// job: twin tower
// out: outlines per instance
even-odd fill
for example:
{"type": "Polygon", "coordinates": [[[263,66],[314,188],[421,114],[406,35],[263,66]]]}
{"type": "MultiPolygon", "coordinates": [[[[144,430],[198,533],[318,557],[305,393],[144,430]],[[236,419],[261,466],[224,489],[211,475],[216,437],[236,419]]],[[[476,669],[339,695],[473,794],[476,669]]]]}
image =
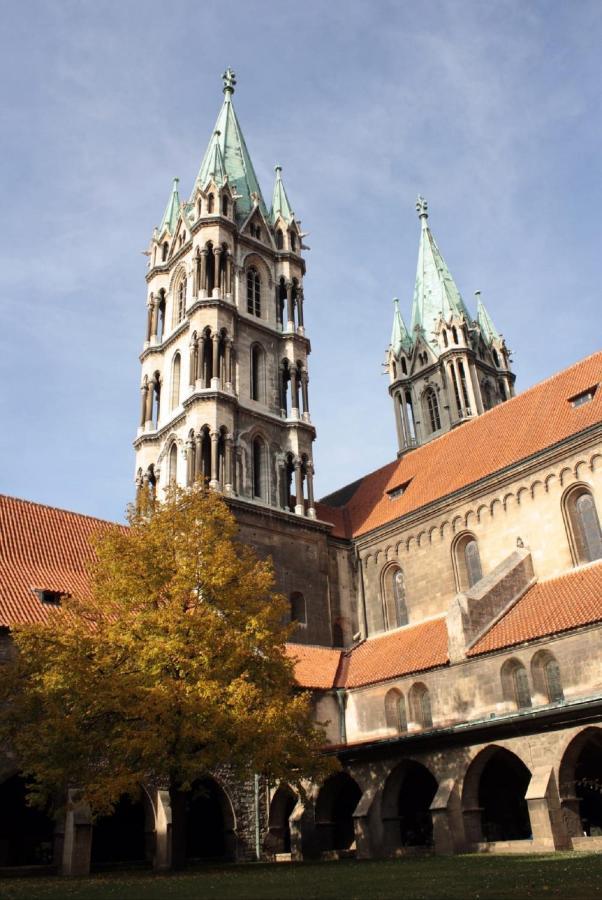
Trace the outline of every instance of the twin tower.
{"type": "MultiPolygon", "coordinates": [[[[270,209],[265,204],[232,102],[236,80],[231,68],[224,73],[224,101],[189,199],[181,201],[176,178],[160,226],[154,230],[149,249],[146,339],[142,353],[141,413],[135,445],[138,486],[161,492],[168,484],[191,485],[198,477],[232,497],[315,519],[312,444],[316,434],[310,418],[308,363],[310,344],[304,328],[304,247],[300,221],[294,215],[277,165],[270,209]]],[[[427,204],[419,199],[418,209],[422,226],[411,330],[407,330],[396,303],[392,336],[387,358],[400,452],[422,444],[512,395],[513,383],[506,346],[480,301],[476,320],[468,312],[427,225],[427,204]]]]}

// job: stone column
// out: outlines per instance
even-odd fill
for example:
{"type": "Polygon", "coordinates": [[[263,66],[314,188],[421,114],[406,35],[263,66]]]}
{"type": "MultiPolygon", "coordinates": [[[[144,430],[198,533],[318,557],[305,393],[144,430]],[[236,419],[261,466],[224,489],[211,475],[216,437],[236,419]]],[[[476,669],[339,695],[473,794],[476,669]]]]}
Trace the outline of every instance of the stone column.
{"type": "Polygon", "coordinates": [[[213,249],[214,257],[214,285],[213,296],[220,296],[222,284],[221,283],[221,269],[220,264],[222,249],[221,247],[216,247],[213,249]]]}
{"type": "Polygon", "coordinates": [[[187,485],[189,487],[193,484],[195,476],[195,469],[194,448],[195,446],[194,439],[189,439],[186,443],[187,452],[186,456],[187,462],[187,485]]]}
{"type": "Polygon", "coordinates": [[[149,341],[153,342],[157,337],[158,322],[159,308],[159,300],[153,297],[152,302],[150,328],[149,341]]]}
{"type": "Polygon", "coordinates": [[[525,799],[527,803],[533,838],[533,844],[543,851],[551,851],[571,848],[571,844],[565,823],[563,818],[553,769],[549,766],[541,766],[533,768],[533,773],[526,792],[525,799]]]}
{"type": "Polygon", "coordinates": [[[190,346],[189,371],[189,386],[194,387],[196,379],[197,373],[198,341],[195,339],[190,346]]]}
{"type": "Polygon", "coordinates": [[[275,287],[275,294],[274,292],[275,301],[276,321],[278,325],[282,326],[282,319],[280,301],[280,286],[278,282],[275,287]]]}
{"type": "Polygon", "coordinates": [[[484,411],[484,407],[482,399],[481,391],[478,379],[478,373],[475,366],[469,362],[469,368],[471,384],[473,395],[476,401],[476,409],[473,413],[481,415],[484,411]]]}
{"type": "Polygon", "coordinates": [[[305,509],[304,509],[303,486],[302,460],[298,457],[294,460],[295,484],[296,493],[295,502],[295,513],[298,515],[304,515],[305,509]]]}
{"type": "Polygon", "coordinates": [[[305,369],[301,371],[301,385],[303,408],[303,419],[306,421],[310,421],[309,411],[308,388],[308,374],[305,369]]]}
{"type": "Polygon", "coordinates": [[[154,386],[154,382],[147,382],[146,401],[146,408],[145,423],[152,422],[152,412],[153,402],[154,386]]]}
{"type": "Polygon", "coordinates": [[[141,388],[141,413],[140,426],[143,428],[147,419],[148,393],[149,388],[147,383],[144,383],[141,388]]]}
{"type": "Polygon", "coordinates": [[[223,380],[226,387],[230,388],[232,387],[231,366],[231,358],[232,342],[230,338],[226,338],[225,344],[224,361],[224,367],[223,380]]]}
{"type": "Polygon", "coordinates": [[[194,476],[195,480],[200,479],[202,472],[202,435],[199,431],[195,438],[195,461],[194,476]]]}
{"type": "Polygon", "coordinates": [[[316,518],[316,512],[314,502],[313,477],[314,473],[313,462],[308,462],[306,468],[307,495],[308,503],[308,508],[307,513],[309,517],[316,518]]]}
{"type": "Polygon", "coordinates": [[[219,434],[216,432],[212,432],[210,436],[211,440],[211,474],[210,487],[217,488],[218,484],[218,448],[219,434]]]}
{"type": "Polygon", "coordinates": [[[218,381],[219,375],[219,333],[214,332],[211,339],[213,344],[212,363],[212,367],[211,388],[216,389],[220,386],[218,381]]]}
{"type": "Polygon", "coordinates": [[[226,294],[231,297],[232,295],[232,284],[233,266],[233,262],[231,253],[228,253],[227,257],[226,268],[226,294]]]}
{"type": "Polygon", "coordinates": [[[474,416],[483,411],[482,407],[479,409],[476,398],[473,381],[472,373],[470,363],[468,359],[464,359],[463,363],[465,374],[465,381],[467,389],[470,405],[472,415],[474,416]]]}
{"type": "Polygon", "coordinates": [[[201,388],[205,387],[204,378],[205,350],[205,336],[201,335],[198,340],[197,368],[196,373],[196,379],[195,379],[197,388],[201,388]]]}
{"type": "Polygon", "coordinates": [[[172,815],[170,791],[162,789],[157,789],[152,802],[155,820],[155,845],[153,859],[153,871],[166,871],[172,868],[172,815]]]}
{"type": "Polygon", "coordinates": [[[297,294],[298,327],[300,331],[304,331],[303,305],[303,290],[299,286],[297,294]]]}
{"type": "Polygon", "coordinates": [[[287,331],[294,331],[294,314],[292,292],[292,283],[288,281],[286,285],[287,301],[287,331]]]}
{"type": "Polygon", "coordinates": [[[149,344],[152,331],[153,310],[154,304],[154,299],[152,294],[147,304],[147,322],[145,342],[149,344]]]}
{"type": "Polygon", "coordinates": [[[90,808],[79,800],[79,791],[69,788],[67,799],[67,810],[65,818],[65,826],[61,870],[61,874],[67,876],[84,876],[89,874],[92,838],[92,822],[90,808]]]}
{"type": "Polygon", "coordinates": [[[200,279],[200,297],[207,297],[207,256],[208,252],[205,247],[201,252],[200,279]]]}
{"type": "Polygon", "coordinates": [[[227,435],[225,439],[225,472],[224,485],[226,493],[231,493],[233,489],[233,468],[232,464],[233,460],[233,439],[231,435],[227,435]]]}
{"type": "Polygon", "coordinates": [[[299,418],[299,402],[298,379],[298,371],[295,365],[290,369],[291,387],[291,417],[295,418],[299,418]]]}

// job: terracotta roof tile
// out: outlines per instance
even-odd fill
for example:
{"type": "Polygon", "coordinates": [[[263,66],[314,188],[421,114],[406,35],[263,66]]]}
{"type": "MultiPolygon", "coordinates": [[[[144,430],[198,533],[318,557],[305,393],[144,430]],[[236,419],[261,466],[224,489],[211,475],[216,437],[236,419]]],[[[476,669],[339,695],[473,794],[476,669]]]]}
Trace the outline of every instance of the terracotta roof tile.
{"type": "Polygon", "coordinates": [[[558,577],[542,580],[529,589],[510,611],[491,628],[474,646],[469,652],[470,657],[522,643],[526,641],[566,631],[602,620],[602,560],[573,570],[558,577]]]}
{"type": "Polygon", "coordinates": [[[292,644],[287,644],[286,649],[287,655],[296,662],[294,668],[296,681],[301,687],[328,690],[334,686],[342,651],[330,648],[310,645],[292,644]]]}
{"type": "Polygon", "coordinates": [[[352,495],[343,505],[329,503],[329,496],[320,503],[320,519],[334,522],[334,536],[355,537],[403,516],[535,454],[602,421],[602,389],[596,391],[592,401],[574,408],[568,400],[602,381],[602,352],[599,352],[446,434],[375,471],[340,493],[352,495]],[[409,483],[403,494],[392,501],[386,492],[405,483],[409,483]]]}
{"type": "Polygon", "coordinates": [[[347,688],[358,687],[447,664],[448,660],[447,634],[445,616],[394,631],[384,635],[367,640],[353,649],[345,682],[347,688]]]}

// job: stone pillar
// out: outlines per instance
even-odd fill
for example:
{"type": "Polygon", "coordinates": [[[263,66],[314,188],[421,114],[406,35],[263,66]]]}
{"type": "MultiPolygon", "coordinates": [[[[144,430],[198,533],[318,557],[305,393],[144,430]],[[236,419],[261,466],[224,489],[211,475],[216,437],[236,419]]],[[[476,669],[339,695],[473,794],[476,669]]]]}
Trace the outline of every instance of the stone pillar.
{"type": "Polygon", "coordinates": [[[304,300],[302,287],[301,289],[299,286],[297,294],[297,301],[298,323],[298,329],[303,332],[304,330],[303,305],[303,300],[304,300]]]}
{"type": "Polygon", "coordinates": [[[207,297],[207,256],[208,252],[205,247],[201,252],[200,279],[200,297],[207,297]]]}
{"type": "Polygon", "coordinates": [[[205,350],[205,336],[202,334],[198,340],[197,366],[196,375],[196,386],[201,388],[205,387],[204,378],[205,350]]]}
{"type": "Polygon", "coordinates": [[[170,869],[172,864],[172,817],[171,800],[169,791],[157,789],[153,801],[153,807],[155,818],[155,846],[153,860],[153,870],[158,871],[166,871],[170,869]]]}
{"type": "Polygon", "coordinates": [[[151,342],[156,341],[157,335],[158,324],[159,308],[159,299],[152,297],[152,303],[150,325],[150,330],[149,339],[151,342]]]}
{"type": "MultiPolygon", "coordinates": [[[[462,360],[465,374],[465,382],[469,400],[472,417],[478,414],[479,410],[476,399],[470,363],[468,359],[462,360]]],[[[481,412],[483,411],[481,406],[481,412]]]]}
{"type": "Polygon", "coordinates": [[[220,263],[222,250],[221,246],[213,248],[214,258],[214,284],[213,297],[219,297],[221,293],[221,278],[222,276],[220,263]]]}
{"type": "Polygon", "coordinates": [[[218,484],[218,448],[219,434],[216,432],[212,432],[210,436],[211,440],[211,474],[210,487],[217,488],[218,484]]]}
{"type": "Polygon", "coordinates": [[[80,792],[74,789],[69,789],[67,799],[67,810],[65,818],[65,826],[61,870],[61,874],[67,876],[84,876],[89,874],[92,838],[92,822],[90,808],[79,799],[80,792]]]}
{"type": "Polygon", "coordinates": [[[307,515],[312,518],[316,518],[316,512],[314,502],[313,477],[314,473],[313,463],[308,461],[306,468],[307,495],[308,505],[307,515]]]}
{"type": "Polygon", "coordinates": [[[295,365],[290,369],[291,389],[291,417],[295,418],[299,418],[299,401],[298,378],[298,371],[295,365]]]}
{"type": "Polygon", "coordinates": [[[186,456],[187,464],[187,486],[191,486],[193,484],[195,476],[195,469],[194,448],[195,446],[194,439],[189,439],[186,444],[187,452],[186,456]]]}
{"type": "Polygon", "coordinates": [[[570,837],[583,837],[583,827],[580,812],[580,802],[578,797],[574,796],[566,797],[561,800],[561,808],[566,829],[570,837]]]}
{"type": "Polygon", "coordinates": [[[149,389],[148,384],[144,383],[141,388],[141,413],[140,426],[143,428],[147,419],[148,393],[149,389]]]}
{"type": "Polygon", "coordinates": [[[231,493],[233,489],[233,439],[231,435],[227,435],[225,439],[225,489],[226,493],[231,493]]]}
{"type": "Polygon", "coordinates": [[[308,389],[308,374],[305,369],[301,371],[301,385],[303,408],[303,420],[310,422],[309,410],[308,389]]]}
{"type": "Polygon", "coordinates": [[[476,401],[476,409],[473,413],[481,415],[484,411],[484,407],[482,399],[481,391],[478,379],[478,373],[475,366],[469,362],[469,368],[471,384],[473,395],[476,401]]]}
{"type": "Polygon", "coordinates": [[[232,296],[232,286],[233,266],[233,262],[231,253],[228,253],[227,257],[226,268],[226,293],[228,296],[232,296]]]}
{"type": "Polygon", "coordinates": [[[146,332],[145,343],[149,343],[152,332],[153,309],[154,305],[154,300],[152,294],[147,304],[147,323],[146,332]]]}
{"type": "Polygon", "coordinates": [[[196,436],[195,441],[195,459],[194,476],[195,480],[199,479],[202,474],[202,435],[199,431],[196,436]]]}
{"type": "Polygon", "coordinates": [[[305,509],[304,509],[303,486],[302,460],[298,457],[294,460],[295,484],[296,493],[295,502],[295,513],[298,515],[304,515],[305,509]]]}
{"type": "Polygon", "coordinates": [[[455,779],[444,779],[440,783],[430,806],[430,811],[433,828],[433,841],[435,853],[442,855],[449,855],[455,853],[454,828],[452,813],[452,799],[458,800],[455,790],[455,779]]]}
{"type": "Polygon", "coordinates": [[[534,769],[525,797],[527,802],[534,844],[537,842],[537,848],[543,851],[569,849],[571,844],[566,826],[563,817],[553,769],[549,766],[539,766],[534,769]]]}
{"type": "Polygon", "coordinates": [[[288,281],[286,285],[287,303],[287,331],[294,331],[294,314],[292,292],[292,283],[288,281]]]}
{"type": "Polygon", "coordinates": [[[225,386],[230,388],[232,387],[231,368],[231,345],[232,343],[230,338],[226,338],[225,344],[223,381],[225,386]]]}
{"type": "Polygon", "coordinates": [[[146,386],[147,387],[146,396],[146,406],[145,423],[149,423],[152,422],[153,395],[155,390],[154,382],[148,382],[146,386]]]}
{"type": "Polygon", "coordinates": [[[194,387],[196,379],[197,373],[198,341],[195,339],[190,346],[189,369],[189,386],[194,387]]]}
{"type": "Polygon", "coordinates": [[[450,358],[449,365],[449,376],[448,376],[450,388],[450,404],[451,410],[453,410],[452,421],[457,421],[462,418],[463,402],[462,404],[461,388],[454,365],[454,360],[450,358]],[[456,385],[457,387],[457,395],[456,392],[456,385]]]}
{"type": "Polygon", "coordinates": [[[219,334],[215,331],[212,336],[213,351],[212,356],[212,367],[211,388],[216,389],[219,387],[219,334]]]}

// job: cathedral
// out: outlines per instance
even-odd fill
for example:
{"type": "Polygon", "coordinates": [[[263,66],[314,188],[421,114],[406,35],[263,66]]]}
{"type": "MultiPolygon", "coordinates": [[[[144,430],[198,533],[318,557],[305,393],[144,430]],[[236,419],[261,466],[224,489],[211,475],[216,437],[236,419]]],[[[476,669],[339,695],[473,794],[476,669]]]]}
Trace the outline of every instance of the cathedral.
{"type": "MultiPolygon", "coordinates": [[[[218,772],[189,816],[189,859],[290,859],[401,856],[418,853],[507,852],[602,849],[602,631],[602,353],[595,354],[517,395],[510,352],[479,294],[469,309],[433,236],[425,198],[418,197],[418,262],[410,315],[405,321],[396,299],[386,359],[391,403],[391,462],[319,500],[314,495],[314,439],[309,398],[311,292],[305,297],[304,235],[277,165],[270,206],[264,200],[233,104],[236,79],[230,68],[224,73],[223,102],[188,200],[182,198],[175,178],[162,219],[150,238],[146,279],[146,327],[141,355],[141,406],[134,444],[136,489],[149,488],[159,500],[170,483],[188,487],[199,478],[225,496],[239,523],[241,539],[274,561],[278,588],[289,600],[295,638],[288,646],[299,687],[311,690],[317,721],[328,723],[326,753],[337,754],[342,769],[320,785],[308,785],[310,804],[303,804],[287,785],[235,785],[218,772]]],[[[22,621],[44,621],[63,592],[76,594],[85,579],[89,536],[107,525],[98,519],[0,496],[0,654],[9,652],[11,626],[22,621]]],[[[0,866],[45,862],[71,874],[110,862],[119,851],[115,834],[129,833],[130,857],[166,869],[172,864],[170,799],[159,789],[142,809],[125,808],[93,825],[82,810],[59,825],[31,824],[38,839],[25,847],[7,812],[0,817],[0,866]]],[[[23,801],[19,770],[7,763],[0,769],[2,809],[23,801]]]]}

